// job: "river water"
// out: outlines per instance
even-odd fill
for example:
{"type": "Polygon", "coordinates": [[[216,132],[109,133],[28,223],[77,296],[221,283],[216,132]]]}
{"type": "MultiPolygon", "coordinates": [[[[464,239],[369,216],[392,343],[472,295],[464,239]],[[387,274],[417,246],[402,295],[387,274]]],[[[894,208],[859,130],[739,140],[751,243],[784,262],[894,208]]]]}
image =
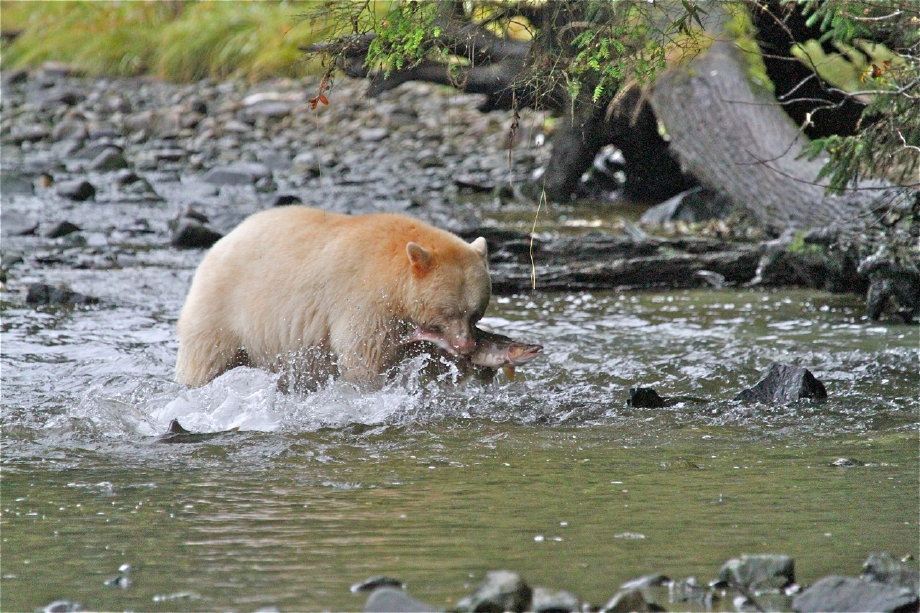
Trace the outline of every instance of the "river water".
{"type": "Polygon", "coordinates": [[[917,327],[862,321],[859,298],[808,291],[713,291],[541,294],[495,297],[484,325],[526,341],[543,342],[546,356],[520,369],[518,379],[490,384],[418,383],[408,365],[401,383],[368,395],[334,383],[311,395],[282,395],[269,374],[239,368],[201,389],[189,390],[172,382],[176,317],[199,252],[177,253],[165,264],[106,271],[59,269],[59,279],[107,301],[101,306],[70,309],[25,307],[19,302],[3,302],[2,609],[31,610],[61,598],[102,610],[355,610],[364,602],[347,587],[371,575],[386,574],[406,581],[413,596],[446,608],[470,591],[488,569],[508,568],[520,572],[530,584],[570,590],[600,605],[625,581],[652,571],[709,581],[723,561],[743,553],[781,552],[795,557],[800,583],[832,573],[855,574],[870,552],[915,553],[918,540],[917,327]],[[805,365],[827,385],[830,400],[780,406],[742,406],[731,398],[774,360],[805,365]],[[647,385],[681,402],[661,410],[627,408],[628,388],[647,385]],[[195,432],[238,430],[193,444],[158,443],[173,417],[195,432]],[[105,585],[129,564],[127,588],[105,585]],[[841,456],[856,461],[852,467],[831,466],[841,456]]]}

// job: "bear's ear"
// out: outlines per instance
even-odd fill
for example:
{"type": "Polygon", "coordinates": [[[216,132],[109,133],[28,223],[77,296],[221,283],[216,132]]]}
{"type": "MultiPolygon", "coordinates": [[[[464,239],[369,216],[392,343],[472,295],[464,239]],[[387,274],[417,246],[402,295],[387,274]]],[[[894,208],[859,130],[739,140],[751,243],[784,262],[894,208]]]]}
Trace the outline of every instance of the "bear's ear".
{"type": "Polygon", "coordinates": [[[487,259],[488,254],[488,250],[486,241],[484,237],[478,237],[469,244],[483,259],[487,259]]]}
{"type": "Polygon", "coordinates": [[[432,254],[422,246],[414,242],[408,242],[406,246],[407,253],[413,275],[417,278],[424,276],[434,268],[434,259],[432,254]]]}

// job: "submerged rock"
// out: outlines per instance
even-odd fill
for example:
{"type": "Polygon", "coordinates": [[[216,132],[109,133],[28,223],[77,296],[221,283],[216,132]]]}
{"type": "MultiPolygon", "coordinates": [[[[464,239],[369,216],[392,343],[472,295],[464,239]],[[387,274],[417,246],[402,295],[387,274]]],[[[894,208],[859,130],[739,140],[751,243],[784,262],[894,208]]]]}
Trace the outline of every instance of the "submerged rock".
{"type": "Polygon", "coordinates": [[[661,408],[666,406],[666,402],[653,388],[644,387],[630,388],[628,398],[627,405],[635,408],[661,408]]]}
{"type": "Polygon", "coordinates": [[[832,611],[839,612],[864,612],[868,611],[888,613],[906,613],[910,611],[916,611],[919,603],[917,593],[908,588],[900,587],[843,576],[828,576],[817,582],[793,600],[793,609],[801,613],[832,611]]]}
{"type": "Polygon", "coordinates": [[[380,575],[368,578],[363,581],[354,584],[349,588],[352,593],[372,591],[380,587],[393,587],[401,589],[405,587],[404,583],[394,578],[380,575]]]}
{"type": "Polygon", "coordinates": [[[721,568],[718,575],[718,581],[728,586],[748,590],[774,589],[779,590],[795,582],[794,560],[790,557],[780,554],[761,554],[757,555],[745,555],[728,560],[721,568]]]}
{"type": "Polygon", "coordinates": [[[802,399],[827,399],[827,393],[824,385],[809,371],[803,367],[787,364],[774,363],[765,372],[762,379],[752,387],[741,391],[734,399],[746,403],[759,402],[769,404],[790,402],[802,399]]]}
{"type": "Polygon", "coordinates": [[[501,613],[507,611],[521,612],[527,610],[531,602],[532,590],[521,578],[517,573],[504,570],[489,571],[481,584],[474,593],[457,603],[457,610],[478,613],[501,613]]]}
{"type": "Polygon", "coordinates": [[[911,589],[920,593],[920,573],[897,559],[889,553],[884,552],[870,555],[863,565],[861,577],[863,579],[911,589]]]}
{"type": "Polygon", "coordinates": [[[440,610],[438,608],[418,600],[414,598],[402,590],[394,587],[386,586],[375,589],[369,596],[364,607],[365,613],[432,613],[440,610]]]}
{"type": "Polygon", "coordinates": [[[535,587],[532,593],[532,601],[530,609],[536,613],[561,613],[580,612],[582,606],[581,601],[578,597],[570,592],[563,590],[552,590],[541,587],[535,587]]]}
{"type": "Polygon", "coordinates": [[[658,605],[647,601],[643,593],[640,589],[624,589],[617,593],[600,609],[601,613],[625,613],[636,612],[640,613],[651,612],[664,611],[665,609],[658,605]]]}
{"type": "Polygon", "coordinates": [[[85,295],[71,290],[63,286],[53,286],[43,283],[33,283],[27,287],[26,303],[30,304],[45,305],[64,305],[95,304],[99,302],[98,298],[85,295]]]}

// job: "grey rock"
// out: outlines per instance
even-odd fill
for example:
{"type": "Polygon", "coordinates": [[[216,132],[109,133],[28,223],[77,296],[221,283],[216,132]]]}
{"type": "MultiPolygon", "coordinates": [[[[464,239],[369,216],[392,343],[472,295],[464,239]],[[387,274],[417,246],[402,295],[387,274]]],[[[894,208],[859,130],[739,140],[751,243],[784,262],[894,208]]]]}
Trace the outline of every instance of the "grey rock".
{"type": "Polygon", "coordinates": [[[33,219],[24,215],[17,211],[0,209],[0,231],[5,236],[25,236],[34,235],[40,224],[33,219]]]}
{"type": "Polygon", "coordinates": [[[884,552],[870,555],[863,565],[861,579],[874,581],[911,589],[920,593],[920,573],[894,557],[890,553],[884,552]]]}
{"type": "Polygon", "coordinates": [[[253,104],[245,109],[246,116],[250,118],[258,118],[260,117],[272,119],[278,119],[289,115],[294,108],[294,104],[286,101],[278,100],[266,100],[253,104]]]}
{"type": "Polygon", "coordinates": [[[405,587],[403,583],[397,579],[390,577],[379,575],[381,576],[374,576],[349,586],[352,593],[372,591],[380,587],[393,587],[401,589],[405,587]]]}
{"type": "Polygon", "coordinates": [[[128,162],[119,150],[115,148],[110,148],[103,151],[93,159],[89,166],[90,169],[103,172],[123,169],[128,167],[128,162]]]}
{"type": "Polygon", "coordinates": [[[809,371],[803,367],[787,364],[774,363],[765,371],[761,380],[752,387],[741,391],[734,399],[746,403],[760,402],[770,404],[791,402],[802,399],[827,399],[827,393],[823,384],[809,371]]]}
{"type": "Polygon", "coordinates": [[[83,101],[86,97],[83,93],[74,89],[66,88],[53,88],[44,94],[38,106],[43,110],[51,110],[60,106],[72,106],[83,101]]]}
{"type": "Polygon", "coordinates": [[[369,596],[364,607],[365,613],[432,613],[438,611],[438,608],[418,600],[397,588],[387,586],[375,589],[369,596]]]}
{"type": "Polygon", "coordinates": [[[73,140],[80,141],[85,140],[88,136],[88,132],[85,123],[81,121],[71,119],[69,120],[64,120],[54,125],[51,135],[52,139],[56,141],[73,140]]]}
{"type": "Polygon", "coordinates": [[[628,406],[636,408],[660,408],[666,406],[664,399],[652,388],[641,387],[630,388],[629,393],[628,406]]]}
{"type": "Polygon", "coordinates": [[[671,582],[671,580],[668,576],[661,574],[649,574],[623,583],[620,587],[621,590],[640,589],[640,590],[645,589],[665,586],[671,582]]]}
{"type": "Polygon", "coordinates": [[[541,587],[536,587],[533,590],[530,610],[536,613],[560,613],[581,612],[581,600],[575,595],[570,592],[564,590],[556,591],[541,587]]]}
{"type": "Polygon", "coordinates": [[[178,223],[171,239],[171,243],[174,247],[183,248],[208,248],[220,239],[222,235],[208,227],[198,220],[190,217],[183,217],[178,223]]]}
{"type": "Polygon", "coordinates": [[[646,600],[641,590],[637,589],[627,589],[617,593],[600,609],[601,613],[618,613],[643,612],[664,611],[661,607],[646,600]]]}
{"type": "Polygon", "coordinates": [[[42,283],[32,283],[27,287],[26,303],[40,305],[66,305],[95,304],[99,302],[97,298],[85,295],[71,290],[63,286],[53,286],[42,283]]]}
{"type": "Polygon", "coordinates": [[[44,236],[50,238],[57,238],[65,236],[74,232],[78,232],[82,229],[74,223],[65,220],[57,223],[44,233],[44,236]]]}
{"type": "Polygon", "coordinates": [[[365,128],[360,131],[358,135],[359,139],[363,142],[380,142],[389,136],[389,131],[385,128],[365,128]]]}
{"type": "Polygon", "coordinates": [[[501,613],[507,611],[521,612],[527,610],[531,603],[532,589],[526,585],[517,573],[504,570],[498,571],[489,571],[483,581],[474,593],[457,603],[457,610],[475,613],[501,613]]]}
{"type": "Polygon", "coordinates": [[[724,563],[718,574],[718,581],[732,587],[741,588],[745,590],[780,589],[795,582],[794,560],[788,556],[780,554],[760,554],[758,555],[743,555],[738,558],[731,559],[724,563]]]}
{"type": "Polygon", "coordinates": [[[272,173],[269,168],[263,164],[255,162],[240,162],[226,166],[221,166],[213,168],[205,174],[203,180],[208,183],[219,185],[249,185],[254,184],[261,179],[270,178],[272,173]]]}
{"type": "Polygon", "coordinates": [[[848,467],[861,466],[865,464],[861,461],[850,458],[842,457],[831,462],[830,465],[836,467],[848,467]]]}
{"type": "Polygon", "coordinates": [[[95,187],[87,181],[83,180],[72,180],[58,183],[56,189],[57,193],[62,196],[71,200],[78,201],[85,201],[93,198],[96,193],[95,187]]]}
{"type": "Polygon", "coordinates": [[[273,207],[295,205],[302,204],[301,198],[295,195],[289,194],[278,194],[274,199],[272,205],[273,207]]]}
{"type": "Polygon", "coordinates": [[[17,172],[3,170],[0,174],[0,191],[4,196],[17,195],[30,195],[34,193],[34,184],[30,178],[17,172]]]}
{"type": "Polygon", "coordinates": [[[93,160],[106,151],[112,149],[119,151],[123,150],[119,146],[107,140],[100,140],[90,142],[72,155],[77,158],[93,160]]]}
{"type": "Polygon", "coordinates": [[[57,600],[47,605],[41,609],[42,613],[76,613],[84,610],[81,604],[75,601],[63,600],[57,600]]]}
{"type": "Polygon", "coordinates": [[[21,144],[27,142],[34,142],[46,139],[49,135],[48,129],[40,125],[30,125],[28,126],[16,126],[11,129],[9,136],[9,140],[16,144],[21,144]]]}
{"type": "Polygon", "coordinates": [[[793,609],[801,613],[832,611],[839,612],[864,612],[869,611],[878,612],[905,613],[909,611],[916,611],[919,604],[917,593],[908,588],[894,586],[882,583],[865,581],[856,578],[839,576],[829,576],[820,580],[792,600],[793,609]]]}
{"type": "Polygon", "coordinates": [[[733,206],[730,200],[726,197],[701,187],[695,187],[680,193],[644,212],[640,219],[640,223],[653,224],[659,224],[678,221],[693,223],[713,219],[724,219],[731,211],[733,206]]]}

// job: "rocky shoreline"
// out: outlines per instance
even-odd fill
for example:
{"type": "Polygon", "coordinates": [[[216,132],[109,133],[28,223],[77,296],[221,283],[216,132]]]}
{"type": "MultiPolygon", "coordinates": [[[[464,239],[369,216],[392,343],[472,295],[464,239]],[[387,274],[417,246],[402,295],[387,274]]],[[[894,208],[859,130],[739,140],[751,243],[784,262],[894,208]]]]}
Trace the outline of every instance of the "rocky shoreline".
{"type": "MultiPolygon", "coordinates": [[[[450,610],[472,612],[534,611],[540,613],[584,612],[619,613],[679,610],[722,611],[796,611],[801,613],[824,611],[868,611],[905,613],[919,609],[920,576],[917,572],[887,553],[871,555],[864,563],[859,577],[833,575],[825,577],[806,587],[796,583],[794,559],[778,554],[746,555],[726,561],[714,581],[704,584],[693,578],[674,580],[659,574],[647,575],[624,583],[604,605],[598,606],[584,601],[571,592],[530,586],[516,573],[503,570],[488,572],[479,587],[450,610]]],[[[352,592],[369,592],[364,611],[369,613],[402,612],[431,612],[443,610],[413,598],[398,580],[386,577],[373,577],[352,587],[352,592]]]]}
{"type": "MultiPolygon", "coordinates": [[[[301,203],[343,213],[406,212],[471,239],[482,234],[488,238],[495,293],[531,291],[534,280],[541,291],[572,291],[623,288],[665,288],[803,285],[841,291],[865,291],[868,281],[857,278],[855,262],[831,261],[808,247],[794,254],[775,246],[735,240],[727,227],[715,233],[726,237],[653,237],[629,223],[575,237],[557,234],[529,234],[489,220],[516,185],[537,173],[550,152],[542,145],[542,115],[525,110],[519,118],[506,111],[478,112],[479,97],[428,84],[408,83],[373,100],[364,95],[366,83],[342,78],[329,91],[329,104],[312,108],[310,98],[320,85],[315,79],[277,80],[255,84],[205,81],[180,85],[149,79],[85,79],[71,75],[65,67],[50,65],[38,70],[2,74],[2,258],[0,279],[14,295],[26,296],[29,282],[45,282],[49,270],[69,267],[98,270],[140,266],[189,265],[182,250],[206,248],[251,213],[273,206],[301,203]]],[[[40,295],[67,302],[69,287],[40,295]]]]}

